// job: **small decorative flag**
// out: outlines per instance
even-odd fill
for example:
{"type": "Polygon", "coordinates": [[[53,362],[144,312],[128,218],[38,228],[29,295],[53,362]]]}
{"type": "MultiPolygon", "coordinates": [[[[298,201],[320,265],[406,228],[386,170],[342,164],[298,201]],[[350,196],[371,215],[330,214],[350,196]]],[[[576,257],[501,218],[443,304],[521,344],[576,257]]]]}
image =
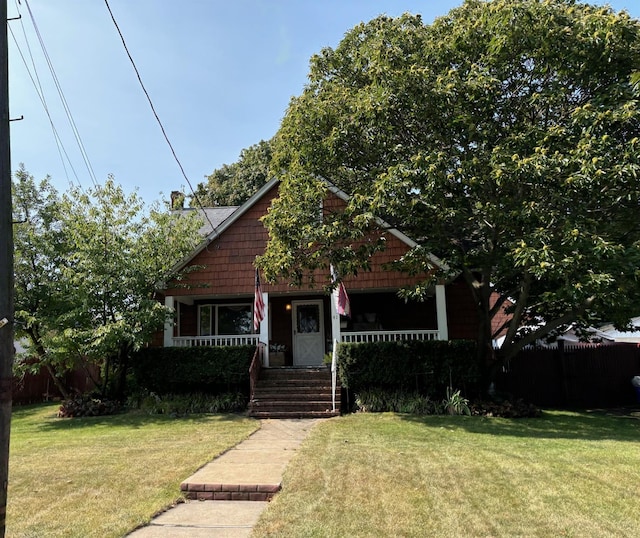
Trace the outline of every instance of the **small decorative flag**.
{"type": "Polygon", "coordinates": [[[254,307],[253,316],[254,328],[254,332],[258,333],[260,329],[260,322],[264,319],[265,309],[262,293],[259,272],[256,268],[255,277],[255,284],[254,307]]]}
{"type": "MultiPolygon", "coordinates": [[[[335,303],[338,314],[351,318],[351,311],[349,298],[345,287],[342,281],[340,281],[337,286],[332,293],[335,303]]],[[[331,264],[330,269],[333,283],[337,282],[337,275],[332,265],[331,264]]]]}

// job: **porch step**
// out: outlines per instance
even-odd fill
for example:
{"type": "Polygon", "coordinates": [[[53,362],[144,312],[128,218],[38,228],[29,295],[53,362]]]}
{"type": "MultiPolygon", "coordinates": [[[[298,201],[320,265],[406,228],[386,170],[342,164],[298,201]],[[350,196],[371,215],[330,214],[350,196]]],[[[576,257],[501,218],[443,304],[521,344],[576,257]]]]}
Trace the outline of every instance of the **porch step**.
{"type": "Polygon", "coordinates": [[[340,412],[337,410],[334,412],[328,410],[326,411],[257,411],[251,412],[251,417],[259,419],[293,419],[328,418],[340,416],[340,412]]]}
{"type": "Polygon", "coordinates": [[[316,418],[331,417],[339,415],[340,403],[340,386],[336,391],[336,412],[332,411],[332,394],[331,373],[329,368],[266,368],[262,369],[249,406],[249,415],[256,418],[316,418]]]}

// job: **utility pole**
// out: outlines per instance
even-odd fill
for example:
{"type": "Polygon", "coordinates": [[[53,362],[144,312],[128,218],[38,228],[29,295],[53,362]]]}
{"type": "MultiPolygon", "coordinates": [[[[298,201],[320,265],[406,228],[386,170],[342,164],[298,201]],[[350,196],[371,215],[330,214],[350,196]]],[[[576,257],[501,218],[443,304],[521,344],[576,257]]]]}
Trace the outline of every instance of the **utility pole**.
{"type": "Polygon", "coordinates": [[[0,21],[1,25],[0,38],[0,538],[5,537],[7,494],[10,432],[12,397],[12,370],[14,354],[14,278],[13,255],[13,228],[12,215],[9,116],[7,10],[7,0],[0,0],[0,21]]]}

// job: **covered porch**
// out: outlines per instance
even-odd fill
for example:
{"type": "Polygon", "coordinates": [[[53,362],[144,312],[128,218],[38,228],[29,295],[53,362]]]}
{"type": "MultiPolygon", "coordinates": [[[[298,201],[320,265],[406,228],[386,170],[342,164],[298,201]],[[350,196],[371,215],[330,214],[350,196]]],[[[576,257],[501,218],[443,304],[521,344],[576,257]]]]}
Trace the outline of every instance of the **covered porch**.
{"type": "Polygon", "coordinates": [[[350,291],[351,317],[341,316],[331,295],[314,293],[262,293],[265,311],[258,334],[253,331],[253,296],[166,296],[165,305],[174,309],[175,315],[174,323],[166,323],[164,333],[164,347],[221,346],[250,345],[262,347],[262,367],[278,367],[285,366],[302,367],[319,366],[326,362],[325,357],[333,351],[334,342],[355,343],[385,342],[408,340],[449,340],[445,285],[436,285],[431,296],[421,302],[405,301],[398,298],[395,290],[350,291]]]}

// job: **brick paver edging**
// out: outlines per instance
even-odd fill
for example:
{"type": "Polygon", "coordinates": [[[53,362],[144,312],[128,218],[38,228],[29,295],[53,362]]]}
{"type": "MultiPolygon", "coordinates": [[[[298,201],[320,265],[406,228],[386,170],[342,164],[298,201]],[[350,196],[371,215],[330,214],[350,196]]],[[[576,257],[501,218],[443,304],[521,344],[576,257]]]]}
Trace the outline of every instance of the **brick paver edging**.
{"type": "Polygon", "coordinates": [[[256,484],[252,485],[244,484],[196,484],[183,482],[180,489],[188,500],[226,500],[261,501],[270,501],[281,488],[281,484],[256,484]]]}

